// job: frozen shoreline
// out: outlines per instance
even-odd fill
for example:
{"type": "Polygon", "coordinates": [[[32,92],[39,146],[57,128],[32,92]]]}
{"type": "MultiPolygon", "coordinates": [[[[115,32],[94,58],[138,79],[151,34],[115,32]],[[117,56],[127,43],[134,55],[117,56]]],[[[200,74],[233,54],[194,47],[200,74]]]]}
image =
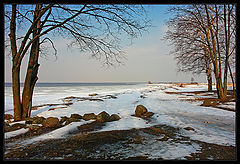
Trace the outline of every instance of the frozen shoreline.
{"type": "MultiPolygon", "coordinates": [[[[58,117],[59,119],[64,116],[70,117],[70,115],[74,113],[82,115],[85,113],[93,113],[97,114],[103,111],[105,111],[110,114],[116,113],[122,118],[117,121],[109,122],[101,129],[92,132],[100,132],[116,130],[126,130],[134,128],[143,128],[161,124],[182,129],[179,133],[183,136],[189,137],[192,139],[220,145],[230,145],[235,146],[235,112],[223,110],[211,107],[206,107],[200,106],[195,103],[185,102],[187,101],[181,101],[181,95],[168,94],[164,92],[175,91],[179,92],[194,91],[207,91],[207,86],[203,84],[193,85],[186,86],[182,88],[172,84],[156,84],[152,85],[142,85],[137,87],[120,89],[112,91],[108,90],[101,90],[95,92],[91,91],[83,94],[77,94],[72,90],[67,93],[60,95],[61,94],[51,95],[52,97],[57,98],[57,103],[63,103],[62,99],[68,96],[80,96],[100,98],[106,95],[112,95],[118,97],[115,99],[104,99],[104,101],[81,101],[71,100],[73,104],[65,108],[61,108],[49,111],[53,106],[44,106],[32,111],[32,117],[36,116],[51,117],[58,117]],[[140,104],[144,105],[149,111],[154,112],[150,122],[143,119],[130,116],[134,113],[136,106],[140,104]],[[190,127],[194,129],[194,131],[183,130],[186,127],[190,127]],[[97,93],[97,96],[88,96],[93,93],[97,93]]],[[[47,139],[62,138],[67,137],[69,132],[81,125],[89,122],[87,121],[82,121],[80,122],[73,122],[68,125],[43,135],[38,136],[22,142],[19,144],[26,145],[38,141],[42,141],[47,139]]],[[[200,149],[197,145],[190,149],[200,149]]],[[[37,92],[36,95],[41,95],[42,93],[37,92]]],[[[236,105],[232,103],[229,105],[236,105]]],[[[6,113],[10,113],[8,110],[6,113]]]]}

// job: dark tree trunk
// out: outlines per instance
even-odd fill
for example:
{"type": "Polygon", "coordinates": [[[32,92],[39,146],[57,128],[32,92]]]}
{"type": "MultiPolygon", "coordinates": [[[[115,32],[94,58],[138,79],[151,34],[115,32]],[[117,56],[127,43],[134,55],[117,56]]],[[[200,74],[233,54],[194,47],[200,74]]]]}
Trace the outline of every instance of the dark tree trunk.
{"type": "Polygon", "coordinates": [[[210,64],[208,63],[209,66],[208,66],[206,71],[208,84],[208,91],[212,91],[212,80],[211,67],[211,62],[210,64]]]}
{"type": "Polygon", "coordinates": [[[18,66],[13,66],[12,69],[12,86],[13,94],[14,114],[14,121],[18,121],[22,120],[22,107],[20,95],[20,77],[19,79],[20,67],[18,66]]]}
{"type": "Polygon", "coordinates": [[[215,39],[215,35],[213,31],[213,18],[211,14],[211,20],[208,12],[208,8],[206,4],[205,3],[205,8],[207,16],[208,28],[210,32],[211,36],[211,41],[210,40],[209,36],[207,36],[208,47],[211,54],[211,59],[213,64],[215,77],[216,81],[216,85],[218,97],[220,99],[225,99],[225,95],[224,94],[222,81],[221,76],[219,69],[217,57],[217,52],[215,39]],[[210,43],[211,42],[212,48],[211,49],[210,43]]]}
{"type": "Polygon", "coordinates": [[[229,63],[228,66],[231,78],[233,87],[233,94],[234,98],[236,93],[235,92],[235,82],[231,69],[229,63]]]}
{"type": "MultiPolygon", "coordinates": [[[[22,119],[25,119],[26,117],[30,117],[32,104],[32,99],[34,87],[38,79],[37,75],[38,73],[39,66],[38,61],[39,55],[40,37],[36,38],[32,44],[30,54],[27,71],[25,79],[22,97],[22,104],[23,108],[22,119]]],[[[40,20],[39,20],[36,25],[33,29],[33,38],[35,38],[40,32],[40,20]]],[[[34,20],[37,18],[41,9],[41,5],[38,5],[37,3],[35,10],[34,20]]]]}
{"type": "Polygon", "coordinates": [[[14,4],[12,4],[12,15],[10,25],[10,39],[11,43],[12,61],[13,65],[12,66],[12,86],[13,96],[14,114],[14,120],[17,121],[21,120],[23,118],[21,117],[22,111],[22,107],[20,95],[20,75],[19,77],[20,71],[20,64],[22,64],[18,62],[19,58],[19,54],[17,53],[16,34],[16,5],[14,4]]]}
{"type": "Polygon", "coordinates": [[[32,45],[29,62],[28,65],[27,72],[24,84],[23,94],[22,95],[22,101],[23,111],[22,115],[24,120],[26,117],[30,117],[31,110],[32,104],[32,98],[34,87],[38,79],[37,75],[38,73],[39,64],[38,63],[38,55],[39,51],[38,50],[39,45],[37,41],[36,40],[36,45],[35,43],[32,45]]]}

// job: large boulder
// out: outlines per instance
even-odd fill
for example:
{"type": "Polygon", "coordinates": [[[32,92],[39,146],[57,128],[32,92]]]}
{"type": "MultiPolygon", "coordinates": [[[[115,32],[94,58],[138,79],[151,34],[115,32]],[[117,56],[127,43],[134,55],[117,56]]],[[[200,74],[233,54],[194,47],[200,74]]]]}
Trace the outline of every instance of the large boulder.
{"type": "Polygon", "coordinates": [[[135,112],[135,116],[138,117],[144,116],[142,115],[146,113],[147,112],[148,112],[146,107],[142,105],[137,105],[135,112]]]}
{"type": "Polygon", "coordinates": [[[110,117],[110,116],[107,112],[103,111],[104,112],[99,113],[96,118],[96,121],[101,122],[109,122],[111,120],[110,117]]]}
{"type": "Polygon", "coordinates": [[[82,119],[82,116],[78,114],[71,114],[70,118],[81,119],[82,119]]]}
{"type": "Polygon", "coordinates": [[[82,119],[86,120],[84,121],[91,120],[96,120],[96,116],[97,117],[94,113],[87,113],[83,115],[82,119]]]}
{"type": "Polygon", "coordinates": [[[42,125],[45,127],[51,128],[54,127],[60,127],[60,122],[58,118],[56,117],[49,117],[43,121],[42,125]]]}
{"type": "Polygon", "coordinates": [[[148,118],[149,117],[153,116],[155,114],[152,112],[147,112],[143,114],[142,117],[148,118]]]}
{"type": "Polygon", "coordinates": [[[116,121],[121,119],[120,116],[119,116],[116,114],[112,114],[110,117],[110,121],[116,121]]]}

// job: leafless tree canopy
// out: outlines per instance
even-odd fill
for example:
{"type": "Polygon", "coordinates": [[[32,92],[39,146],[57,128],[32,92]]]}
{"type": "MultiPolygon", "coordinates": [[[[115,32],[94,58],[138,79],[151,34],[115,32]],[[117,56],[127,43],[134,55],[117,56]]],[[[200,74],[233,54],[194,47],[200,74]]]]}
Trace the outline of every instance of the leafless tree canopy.
{"type": "Polygon", "coordinates": [[[172,7],[169,11],[176,14],[173,18],[167,22],[169,29],[164,38],[169,41],[174,45],[174,49],[170,52],[174,54],[178,65],[179,71],[198,73],[206,72],[209,82],[212,83],[211,76],[211,72],[214,73],[217,85],[217,89],[219,98],[225,98],[227,93],[227,77],[229,72],[234,85],[234,81],[232,71],[235,67],[236,31],[236,6],[233,4],[201,4],[195,5],[186,5],[178,7],[172,7]]]}
{"type": "MultiPolygon", "coordinates": [[[[76,48],[85,52],[90,52],[92,57],[99,60],[104,64],[108,65],[121,64],[123,58],[125,58],[124,53],[121,46],[138,37],[151,26],[144,9],[141,5],[118,5],[114,4],[108,5],[100,5],[82,4],[76,5],[48,4],[44,4],[41,10],[43,14],[41,18],[41,31],[40,35],[41,39],[40,51],[40,55],[44,56],[50,52],[52,52],[56,57],[57,51],[54,44],[54,39],[67,38],[73,40],[67,46],[72,48],[76,48]]],[[[25,34],[21,31],[26,31],[28,26],[30,27],[33,23],[33,19],[35,9],[35,5],[17,5],[17,20],[18,32],[17,38],[19,46],[25,38],[26,40],[25,34]]],[[[5,16],[6,22],[9,22],[11,15],[11,6],[9,5],[5,7],[5,16]]],[[[27,50],[31,44],[31,40],[33,40],[29,34],[25,46],[27,50]],[[28,43],[30,43],[28,47],[28,43]]],[[[5,28],[7,34],[9,31],[9,24],[6,23],[5,28]]],[[[8,42],[6,42],[6,46],[8,46],[8,42]]]]}

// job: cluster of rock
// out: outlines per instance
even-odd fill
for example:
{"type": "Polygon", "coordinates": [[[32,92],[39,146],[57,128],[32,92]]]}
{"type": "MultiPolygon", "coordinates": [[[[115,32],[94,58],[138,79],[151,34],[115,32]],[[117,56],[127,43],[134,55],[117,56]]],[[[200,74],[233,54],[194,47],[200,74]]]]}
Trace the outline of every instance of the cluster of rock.
{"type": "Polygon", "coordinates": [[[46,118],[42,117],[37,117],[38,116],[34,117],[30,117],[25,119],[25,124],[21,123],[16,123],[12,124],[12,125],[7,122],[5,122],[5,132],[13,131],[22,128],[29,128],[33,130],[34,129],[38,129],[42,127],[49,128],[56,128],[61,127],[61,125],[59,119],[56,117],[50,117],[46,118]]]}
{"type": "MultiPolygon", "coordinates": [[[[25,124],[20,123],[12,124],[14,125],[9,125],[9,123],[5,122],[5,132],[16,130],[22,128],[38,129],[39,128],[43,126],[43,127],[48,128],[57,128],[62,126],[63,125],[67,125],[71,123],[72,122],[80,122],[82,119],[86,121],[90,120],[94,120],[100,123],[115,121],[119,120],[120,118],[121,117],[116,114],[109,115],[107,112],[104,111],[96,115],[93,113],[87,113],[82,116],[78,114],[71,114],[70,118],[65,116],[60,118],[60,120],[56,117],[50,117],[46,118],[42,117],[35,116],[37,117],[30,117],[25,119],[25,124]]],[[[14,118],[13,117],[9,115],[5,115],[5,118],[10,119],[14,118]]]]}
{"type": "Polygon", "coordinates": [[[82,119],[86,121],[91,120],[95,120],[99,122],[107,122],[116,121],[120,119],[120,118],[121,117],[116,114],[109,115],[107,112],[104,111],[102,112],[97,115],[96,115],[93,113],[86,113],[82,116],[78,114],[71,114],[70,118],[66,117],[67,116],[61,117],[61,118],[60,122],[63,123],[65,122],[65,125],[67,125],[71,123],[72,122],[80,122],[81,120],[82,119]]]}
{"type": "MultiPolygon", "coordinates": [[[[115,121],[122,119],[116,114],[109,115],[106,111],[103,111],[98,114],[97,115],[93,113],[86,113],[82,116],[79,114],[73,114],[72,113],[70,117],[65,116],[60,118],[60,120],[56,117],[50,117],[46,118],[42,117],[35,116],[37,117],[30,117],[25,119],[25,124],[20,124],[18,123],[11,126],[7,123],[5,123],[5,131],[10,131],[15,130],[18,128],[27,127],[31,129],[32,128],[34,129],[39,128],[42,126],[46,128],[57,128],[62,126],[63,125],[67,125],[73,122],[79,122],[83,120],[87,121],[90,120],[94,120],[100,123],[115,121]]],[[[142,118],[148,118],[155,114],[154,113],[147,110],[147,108],[142,105],[137,105],[134,116],[142,118]]],[[[14,118],[13,117],[12,115],[5,114],[5,119],[9,120],[14,118]]],[[[96,95],[91,95],[94,96],[96,95]]]]}
{"type": "Polygon", "coordinates": [[[147,108],[145,106],[141,105],[137,105],[136,109],[135,110],[135,115],[134,116],[142,118],[148,118],[154,115],[154,113],[152,112],[148,112],[147,108]]]}

